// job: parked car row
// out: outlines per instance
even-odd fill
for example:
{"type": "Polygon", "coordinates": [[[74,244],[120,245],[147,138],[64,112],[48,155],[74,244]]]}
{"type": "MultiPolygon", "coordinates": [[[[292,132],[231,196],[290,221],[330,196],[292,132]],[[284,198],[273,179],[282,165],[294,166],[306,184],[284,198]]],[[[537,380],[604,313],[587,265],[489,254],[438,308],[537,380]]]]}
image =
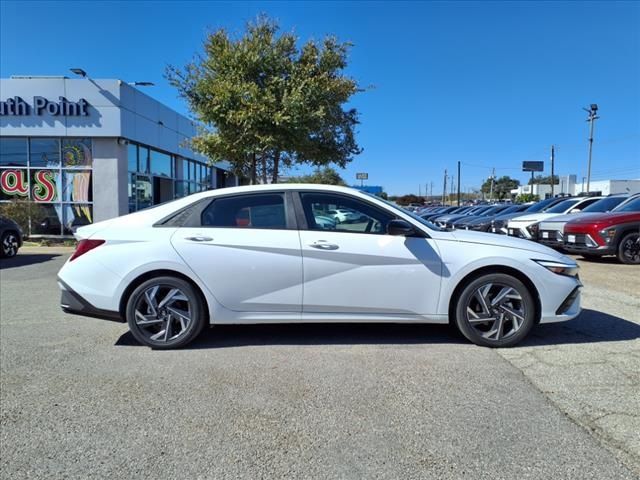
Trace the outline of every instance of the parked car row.
{"type": "Polygon", "coordinates": [[[559,250],[580,254],[586,258],[608,255],[615,255],[622,263],[633,264],[640,264],[640,194],[622,195],[571,197],[554,197],[530,204],[514,205],[489,205],[450,207],[428,207],[417,213],[423,218],[443,228],[472,230],[507,235],[538,242],[559,250]]]}

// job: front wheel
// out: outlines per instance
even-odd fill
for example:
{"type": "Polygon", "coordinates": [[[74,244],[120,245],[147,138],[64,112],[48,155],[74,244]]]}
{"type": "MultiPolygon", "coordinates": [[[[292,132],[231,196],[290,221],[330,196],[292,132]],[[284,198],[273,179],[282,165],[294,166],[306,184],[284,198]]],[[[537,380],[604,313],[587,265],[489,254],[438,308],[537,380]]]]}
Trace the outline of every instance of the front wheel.
{"type": "Polygon", "coordinates": [[[625,235],[620,242],[618,248],[617,257],[622,263],[629,264],[640,264],[640,232],[632,232],[625,235]]]}
{"type": "Polygon", "coordinates": [[[162,276],[145,281],[134,290],[127,302],[126,317],[131,332],[138,342],[155,349],[170,349],[182,347],[194,340],[201,332],[205,324],[206,317],[201,296],[191,284],[179,278],[168,276],[162,276]]]}
{"type": "Polygon", "coordinates": [[[467,284],[458,297],[455,312],[455,324],[466,338],[477,345],[492,347],[510,347],[521,341],[529,332],[535,324],[535,302],[527,287],[515,277],[505,274],[490,274],[480,276],[467,284]]]}
{"type": "Polygon", "coordinates": [[[3,234],[0,240],[0,256],[9,258],[17,255],[19,247],[19,236],[14,232],[10,231],[3,234]]]}

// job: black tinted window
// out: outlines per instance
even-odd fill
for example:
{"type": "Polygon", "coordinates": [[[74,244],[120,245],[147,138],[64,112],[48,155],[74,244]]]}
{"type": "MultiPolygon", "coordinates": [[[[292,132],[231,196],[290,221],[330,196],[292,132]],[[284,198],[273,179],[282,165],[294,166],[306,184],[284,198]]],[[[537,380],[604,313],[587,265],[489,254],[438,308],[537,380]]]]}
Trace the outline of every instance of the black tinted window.
{"type": "Polygon", "coordinates": [[[365,202],[345,196],[319,193],[301,193],[301,197],[305,215],[310,230],[330,230],[356,233],[385,234],[388,223],[394,216],[365,202]]]}
{"type": "Polygon", "coordinates": [[[284,199],[283,194],[258,194],[229,197],[216,199],[202,212],[201,219],[202,226],[213,227],[286,229],[286,221],[284,199]]]}

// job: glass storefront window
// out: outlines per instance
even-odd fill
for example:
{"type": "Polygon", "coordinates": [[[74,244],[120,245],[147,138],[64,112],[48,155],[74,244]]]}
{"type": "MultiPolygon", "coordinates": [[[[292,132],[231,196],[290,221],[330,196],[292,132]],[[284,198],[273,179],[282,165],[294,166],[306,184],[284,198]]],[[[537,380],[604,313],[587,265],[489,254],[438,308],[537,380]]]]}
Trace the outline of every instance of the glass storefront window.
{"type": "Polygon", "coordinates": [[[0,166],[27,166],[27,138],[12,138],[4,137],[0,139],[0,166]]]}
{"type": "Polygon", "coordinates": [[[60,201],[60,169],[30,169],[30,188],[31,186],[30,197],[33,202],[51,202],[60,201]]]}
{"type": "Polygon", "coordinates": [[[134,144],[129,144],[127,148],[128,164],[128,172],[138,172],[138,157],[137,159],[138,151],[138,146],[134,144]]]}
{"type": "Polygon", "coordinates": [[[29,164],[30,167],[41,167],[54,168],[60,166],[60,140],[57,138],[31,138],[29,151],[30,155],[29,164]]]}
{"type": "Polygon", "coordinates": [[[138,172],[145,173],[149,173],[149,149],[140,145],[138,148],[138,172]]]}
{"type": "Polygon", "coordinates": [[[20,168],[10,168],[6,169],[0,169],[0,200],[25,200],[29,198],[29,193],[30,189],[29,184],[28,170],[20,168]]]}
{"type": "Polygon", "coordinates": [[[172,176],[171,167],[171,157],[170,155],[153,150],[151,150],[151,173],[154,175],[170,177],[172,176]]]}
{"type": "Polygon", "coordinates": [[[82,226],[87,225],[93,222],[93,218],[92,205],[86,204],[64,204],[62,209],[63,213],[63,235],[72,235],[75,229],[82,226]]]}
{"type": "Polygon", "coordinates": [[[44,203],[33,203],[31,206],[31,235],[61,235],[62,221],[62,207],[60,204],[44,203]]]}
{"type": "Polygon", "coordinates": [[[62,193],[62,200],[66,202],[75,202],[84,203],[92,201],[92,176],[90,170],[85,170],[83,171],[65,171],[63,176],[62,193]]]}
{"type": "Polygon", "coordinates": [[[150,177],[146,175],[137,175],[136,182],[135,194],[136,202],[136,209],[139,210],[152,206],[153,202],[152,191],[152,185],[150,177]]]}
{"type": "Polygon", "coordinates": [[[63,167],[72,168],[90,168],[92,164],[91,143],[91,139],[72,139],[66,138],[62,140],[62,149],[63,167]]]}

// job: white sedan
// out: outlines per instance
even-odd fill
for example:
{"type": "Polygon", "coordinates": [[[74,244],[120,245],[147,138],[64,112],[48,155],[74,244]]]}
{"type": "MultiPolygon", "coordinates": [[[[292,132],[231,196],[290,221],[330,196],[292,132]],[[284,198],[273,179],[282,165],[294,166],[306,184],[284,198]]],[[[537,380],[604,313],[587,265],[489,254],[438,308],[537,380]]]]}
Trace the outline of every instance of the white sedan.
{"type": "Polygon", "coordinates": [[[580,284],[575,261],[541,245],[513,238],[472,231],[446,231],[383,200],[349,188],[313,185],[286,184],[230,188],[200,193],[125,216],[77,229],[78,247],[60,271],[61,305],[66,312],[127,322],[132,333],[140,343],[157,349],[176,348],[192,342],[206,325],[317,322],[403,322],[453,324],[472,342],[489,347],[506,347],[520,342],[536,324],[573,319],[580,313],[580,284]],[[356,212],[364,221],[327,230],[316,222],[314,213],[343,208],[356,212]]]}

